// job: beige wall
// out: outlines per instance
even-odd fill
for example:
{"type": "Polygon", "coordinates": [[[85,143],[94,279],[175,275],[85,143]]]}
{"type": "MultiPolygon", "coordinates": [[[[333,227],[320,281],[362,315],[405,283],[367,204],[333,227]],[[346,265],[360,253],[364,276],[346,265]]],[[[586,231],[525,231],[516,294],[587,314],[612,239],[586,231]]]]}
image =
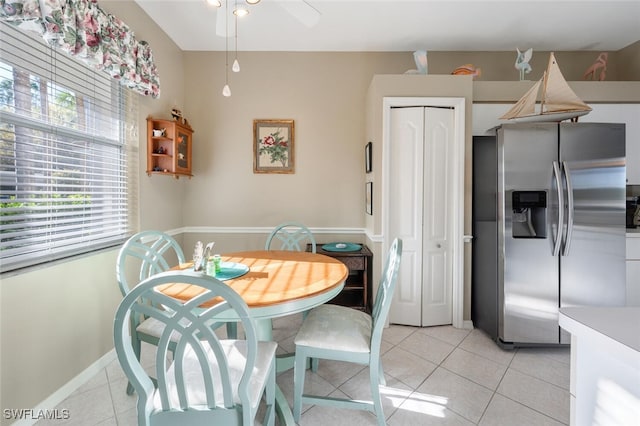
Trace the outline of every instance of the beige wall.
{"type": "Polygon", "coordinates": [[[255,52],[240,54],[241,73],[229,73],[232,96],[227,99],[220,94],[224,83],[224,52],[185,52],[186,89],[185,114],[194,128],[194,177],[186,190],[184,225],[192,226],[236,226],[255,227],[274,226],[286,220],[299,220],[311,227],[363,227],[364,195],[364,96],[374,73],[397,73],[408,68],[407,55],[394,53],[311,53],[255,52]],[[253,119],[293,119],[295,126],[295,174],[253,174],[253,119]]]}
{"type": "Polygon", "coordinates": [[[640,81],[640,41],[636,41],[636,42],[628,46],[616,53],[616,60],[618,64],[617,80],[624,81],[640,81]]]}
{"type": "MultiPolygon", "coordinates": [[[[123,19],[135,32],[138,39],[150,41],[160,73],[162,92],[160,99],[140,98],[140,128],[139,183],[136,193],[140,215],[139,228],[168,230],[195,227],[269,227],[293,217],[313,227],[380,231],[364,213],[364,145],[370,136],[365,125],[366,92],[375,74],[401,74],[414,67],[411,53],[316,53],[240,52],[242,73],[229,76],[233,97],[224,99],[220,94],[224,81],[224,57],[222,53],[182,52],[133,1],[100,0],[101,7],[123,19]],[[145,116],[168,116],[173,105],[181,109],[194,128],[194,179],[177,179],[162,176],[145,176],[145,116]],[[255,175],[252,171],[252,120],[256,118],[294,118],[296,129],[296,172],[292,175],[255,175]]],[[[17,275],[3,276],[0,290],[1,408],[32,408],[112,349],[112,317],[120,297],[114,277],[115,249],[17,275]]],[[[468,53],[430,52],[429,57],[431,74],[447,74],[456,66],[471,62],[484,69],[481,80],[517,80],[517,73],[513,68],[514,52],[468,53]]],[[[223,251],[260,248],[265,235],[244,232],[203,235],[194,230],[181,237],[188,256],[195,238],[218,240],[223,251]]],[[[610,55],[610,79],[619,74],[630,80],[638,80],[637,43],[618,55],[610,55]]],[[[558,59],[567,79],[578,79],[599,52],[559,52],[558,59]]],[[[537,79],[546,63],[546,52],[534,52],[532,79],[537,79]]],[[[321,234],[327,241],[340,237],[364,240],[364,234],[321,234]]],[[[436,95],[425,87],[421,93],[394,92],[388,95],[436,95]]],[[[374,150],[374,162],[380,155],[374,150]]]]}

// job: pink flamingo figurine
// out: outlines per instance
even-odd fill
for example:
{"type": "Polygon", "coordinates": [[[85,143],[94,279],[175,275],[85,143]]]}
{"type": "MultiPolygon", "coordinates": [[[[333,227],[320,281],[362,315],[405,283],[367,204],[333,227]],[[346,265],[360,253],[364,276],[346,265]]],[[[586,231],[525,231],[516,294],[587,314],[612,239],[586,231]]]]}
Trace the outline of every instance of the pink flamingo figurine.
{"type": "Polygon", "coordinates": [[[601,70],[598,79],[600,81],[604,81],[606,76],[606,70],[608,57],[608,53],[602,52],[598,57],[594,63],[586,70],[583,76],[583,80],[596,80],[596,74],[598,70],[601,70]]]}

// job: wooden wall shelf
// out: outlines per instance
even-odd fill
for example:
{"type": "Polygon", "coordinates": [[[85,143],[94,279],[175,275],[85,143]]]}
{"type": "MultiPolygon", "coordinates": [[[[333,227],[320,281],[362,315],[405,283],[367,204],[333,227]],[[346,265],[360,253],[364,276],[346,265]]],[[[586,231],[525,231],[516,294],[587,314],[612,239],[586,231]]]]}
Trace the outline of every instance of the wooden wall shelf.
{"type": "Polygon", "coordinates": [[[192,138],[193,130],[188,123],[175,120],[163,119],[147,117],[147,169],[146,171],[149,176],[154,175],[168,175],[177,178],[183,176],[192,177],[192,138]],[[154,130],[161,130],[164,129],[164,136],[154,136],[154,130]]]}

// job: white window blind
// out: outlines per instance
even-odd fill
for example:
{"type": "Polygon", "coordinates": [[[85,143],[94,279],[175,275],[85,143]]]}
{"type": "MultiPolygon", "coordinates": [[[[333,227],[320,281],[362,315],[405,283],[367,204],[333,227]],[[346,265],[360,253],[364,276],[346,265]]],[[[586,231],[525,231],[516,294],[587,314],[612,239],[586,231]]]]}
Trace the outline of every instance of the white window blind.
{"type": "Polygon", "coordinates": [[[41,37],[27,33],[4,23],[0,23],[0,175],[1,183],[0,206],[0,243],[1,271],[5,272],[92,251],[119,244],[131,233],[132,212],[130,208],[130,172],[127,166],[136,153],[126,145],[126,138],[138,136],[134,126],[127,126],[127,116],[137,117],[135,97],[126,95],[118,82],[44,43],[41,37]]]}

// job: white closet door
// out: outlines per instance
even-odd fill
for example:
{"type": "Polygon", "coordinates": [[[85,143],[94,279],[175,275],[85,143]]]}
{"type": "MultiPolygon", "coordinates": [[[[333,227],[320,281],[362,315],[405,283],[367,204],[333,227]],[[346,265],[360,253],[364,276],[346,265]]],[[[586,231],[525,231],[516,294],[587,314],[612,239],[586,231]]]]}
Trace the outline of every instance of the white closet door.
{"type": "Polygon", "coordinates": [[[452,324],[452,252],[450,216],[453,191],[451,179],[453,138],[453,110],[445,108],[425,108],[425,122],[423,190],[423,261],[422,326],[452,324]]]}
{"type": "Polygon", "coordinates": [[[453,139],[453,110],[447,108],[412,107],[391,109],[391,133],[389,210],[390,218],[389,234],[392,238],[399,237],[403,239],[403,256],[396,290],[389,317],[391,323],[421,326],[452,324],[452,281],[451,224],[448,219],[452,201],[451,170],[453,139]]]}
{"type": "Polygon", "coordinates": [[[413,107],[411,108],[392,108],[391,113],[391,139],[390,166],[389,211],[390,217],[389,240],[398,237],[403,240],[403,249],[401,265],[393,301],[390,310],[389,319],[390,323],[421,326],[422,294],[422,238],[423,202],[422,197],[424,134],[424,107],[413,107]]]}

